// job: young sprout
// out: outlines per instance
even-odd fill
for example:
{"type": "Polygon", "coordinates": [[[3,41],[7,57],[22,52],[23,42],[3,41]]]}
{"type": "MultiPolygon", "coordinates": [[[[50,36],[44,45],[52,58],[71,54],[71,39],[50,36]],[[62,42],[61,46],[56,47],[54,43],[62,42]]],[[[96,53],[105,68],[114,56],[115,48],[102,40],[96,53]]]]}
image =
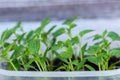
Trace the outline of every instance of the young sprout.
{"type": "Polygon", "coordinates": [[[75,24],[75,20],[79,17],[74,17],[63,22],[63,25],[65,25],[68,27],[61,27],[56,29],[56,25],[51,26],[49,25],[50,21],[49,17],[48,17],[41,21],[40,25],[37,29],[29,31],[28,33],[24,31],[22,27],[21,26],[21,22],[18,22],[16,26],[12,28],[8,29],[7,29],[1,34],[0,39],[0,62],[5,63],[6,63],[5,68],[10,70],[21,71],[19,70],[26,71],[32,71],[30,70],[37,71],[79,71],[88,70],[92,71],[99,70],[99,71],[104,70],[109,70],[113,69],[118,68],[117,64],[119,64],[120,63],[120,59],[112,63],[110,63],[111,59],[112,58],[117,56],[118,58],[120,55],[120,47],[112,48],[111,47],[112,43],[116,41],[120,41],[120,35],[115,32],[111,31],[109,32],[106,30],[100,34],[96,34],[93,39],[92,44],[88,47],[89,41],[87,41],[84,45],[82,41],[86,34],[92,35],[88,33],[90,33],[94,31],[95,30],[88,29],[80,31],[79,34],[78,34],[74,36],[72,30],[73,29],[77,27],[77,24],[75,24]],[[59,38],[58,37],[63,35],[64,34],[68,36],[68,37],[65,41],[63,40],[59,40],[59,38]],[[47,26],[49,26],[48,30],[46,31],[47,26]]]}

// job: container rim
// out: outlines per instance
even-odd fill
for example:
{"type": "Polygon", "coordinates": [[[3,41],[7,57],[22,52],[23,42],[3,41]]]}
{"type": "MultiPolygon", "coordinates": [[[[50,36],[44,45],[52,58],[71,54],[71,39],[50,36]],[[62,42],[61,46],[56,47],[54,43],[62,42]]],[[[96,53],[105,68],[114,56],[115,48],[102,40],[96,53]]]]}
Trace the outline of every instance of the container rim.
{"type": "Polygon", "coordinates": [[[7,76],[13,76],[18,77],[16,76],[23,77],[93,77],[108,76],[112,76],[119,75],[120,73],[120,69],[111,70],[103,71],[81,71],[67,72],[63,71],[65,72],[59,72],[61,71],[55,72],[50,71],[46,72],[48,71],[44,72],[32,71],[12,71],[1,69],[0,70],[0,75],[7,76]]]}

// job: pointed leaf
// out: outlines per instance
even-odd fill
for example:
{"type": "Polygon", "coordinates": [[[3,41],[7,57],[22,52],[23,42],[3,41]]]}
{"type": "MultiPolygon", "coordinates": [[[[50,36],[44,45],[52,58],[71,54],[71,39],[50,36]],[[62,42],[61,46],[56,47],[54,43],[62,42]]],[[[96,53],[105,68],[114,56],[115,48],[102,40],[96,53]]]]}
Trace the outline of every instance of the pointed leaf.
{"type": "Polygon", "coordinates": [[[91,56],[87,57],[87,60],[92,63],[98,65],[98,63],[101,64],[101,60],[102,61],[100,56],[96,57],[94,56],[91,56]]]}
{"type": "Polygon", "coordinates": [[[60,56],[61,57],[64,59],[72,58],[72,54],[67,52],[62,52],[59,54],[60,56]]]}
{"type": "Polygon", "coordinates": [[[92,45],[94,46],[90,46],[87,51],[88,54],[96,54],[98,49],[99,49],[99,45],[92,45]]]}
{"type": "Polygon", "coordinates": [[[98,34],[95,35],[93,40],[97,40],[102,38],[102,36],[98,34]]]}
{"type": "Polygon", "coordinates": [[[81,49],[82,49],[82,50],[83,56],[87,48],[88,43],[87,45],[87,43],[83,45],[81,49]]]}
{"type": "Polygon", "coordinates": [[[47,34],[50,34],[52,30],[53,31],[55,28],[56,26],[57,25],[53,26],[48,30],[47,34]]]}
{"type": "Polygon", "coordinates": [[[79,63],[79,61],[77,60],[73,60],[72,63],[74,65],[78,65],[79,63]]]}
{"type": "Polygon", "coordinates": [[[77,35],[76,37],[74,37],[71,39],[72,45],[77,44],[79,44],[79,39],[77,35]]]}
{"type": "Polygon", "coordinates": [[[91,71],[95,71],[94,67],[91,66],[86,64],[85,67],[89,69],[91,71]]]}
{"type": "Polygon", "coordinates": [[[81,60],[79,64],[78,62],[78,70],[80,70],[83,66],[84,68],[84,65],[86,61],[84,58],[82,61],[81,60]]]}
{"type": "Polygon", "coordinates": [[[6,30],[2,33],[1,40],[2,41],[3,41],[7,39],[12,35],[14,31],[12,30],[6,30]]]}
{"type": "Polygon", "coordinates": [[[28,48],[30,52],[30,53],[35,54],[39,52],[40,46],[40,40],[38,39],[35,39],[31,40],[28,44],[28,48]]]}
{"type": "Polygon", "coordinates": [[[120,48],[115,48],[111,50],[110,49],[110,54],[108,55],[113,56],[120,56],[120,48]]]}
{"type": "Polygon", "coordinates": [[[72,46],[72,44],[71,40],[67,39],[65,42],[65,46],[67,47],[72,46]]]}
{"type": "Polygon", "coordinates": [[[26,33],[22,33],[24,34],[18,35],[17,40],[19,44],[22,40],[23,40],[26,33]]]}
{"type": "Polygon", "coordinates": [[[109,36],[113,41],[118,40],[120,40],[120,37],[117,33],[113,32],[109,32],[108,34],[108,38],[109,36]]]}
{"type": "Polygon", "coordinates": [[[105,37],[108,32],[107,30],[104,30],[103,34],[102,32],[102,37],[105,37]]]}
{"type": "Polygon", "coordinates": [[[53,35],[55,38],[65,33],[65,28],[61,28],[57,30],[53,33],[53,35]]]}
{"type": "Polygon", "coordinates": [[[49,17],[47,17],[43,20],[42,21],[40,27],[37,28],[35,32],[37,34],[41,33],[41,31],[43,31],[45,27],[49,24],[50,20],[49,22],[49,17]]]}
{"type": "Polygon", "coordinates": [[[94,30],[84,30],[79,33],[80,37],[82,37],[88,33],[92,32],[94,30]]]}
{"type": "Polygon", "coordinates": [[[19,54],[25,50],[25,47],[21,45],[19,47],[18,45],[15,49],[15,50],[11,56],[11,59],[17,58],[22,54],[19,54]]]}
{"type": "Polygon", "coordinates": [[[19,28],[21,28],[21,22],[19,21],[13,29],[15,30],[19,28]]]}
{"type": "Polygon", "coordinates": [[[10,36],[14,33],[15,33],[16,30],[22,26],[20,26],[21,24],[19,21],[16,26],[10,29],[5,30],[2,34],[1,39],[1,41],[8,40],[6,39],[10,38],[10,36]]]}
{"type": "Polygon", "coordinates": [[[65,21],[63,24],[69,25],[73,23],[78,17],[79,16],[76,16],[72,18],[65,21]]]}
{"type": "Polygon", "coordinates": [[[35,58],[31,58],[27,64],[25,64],[25,66],[26,68],[30,66],[35,60],[36,62],[36,58],[34,57],[35,58]]]}
{"type": "Polygon", "coordinates": [[[28,41],[33,38],[35,34],[33,30],[29,32],[26,37],[26,41],[28,41]]]}

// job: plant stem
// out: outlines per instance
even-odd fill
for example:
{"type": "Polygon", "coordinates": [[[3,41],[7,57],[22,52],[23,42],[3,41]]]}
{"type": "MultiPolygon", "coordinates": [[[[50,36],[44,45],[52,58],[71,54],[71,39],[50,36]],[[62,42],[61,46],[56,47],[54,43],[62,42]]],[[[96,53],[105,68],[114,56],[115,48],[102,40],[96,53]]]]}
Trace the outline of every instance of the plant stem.
{"type": "Polygon", "coordinates": [[[11,60],[9,60],[10,63],[15,71],[17,71],[17,69],[11,60]]]}
{"type": "Polygon", "coordinates": [[[37,61],[35,61],[35,62],[38,67],[40,71],[42,71],[37,61]]]}
{"type": "Polygon", "coordinates": [[[83,59],[82,49],[80,47],[80,56],[81,62],[83,59]]]}
{"type": "Polygon", "coordinates": [[[81,44],[82,46],[81,41],[81,39],[79,39],[80,44],[79,42],[80,48],[80,55],[79,53],[81,61],[83,60],[83,56],[82,49],[81,44]]]}
{"type": "Polygon", "coordinates": [[[39,61],[38,61],[41,67],[41,71],[43,71],[48,70],[46,68],[46,64],[44,62],[43,64],[39,61]]]}
{"type": "Polygon", "coordinates": [[[26,69],[25,64],[23,60],[21,59],[23,58],[20,59],[25,70],[26,71],[27,71],[27,67],[26,69]]]}
{"type": "Polygon", "coordinates": [[[101,71],[101,67],[99,62],[98,65],[99,71],[101,71]]]}
{"type": "MultiPolygon", "coordinates": [[[[50,56],[50,65],[52,65],[53,65],[53,55],[51,51],[50,56]]],[[[53,68],[50,66],[50,70],[51,69],[53,68]]],[[[47,65],[49,65],[48,63],[47,65]]]]}
{"type": "MultiPolygon", "coordinates": [[[[39,70],[42,71],[40,66],[38,62],[38,61],[35,60],[35,62],[39,70]]],[[[33,55],[32,57],[34,57],[33,55]]]]}
{"type": "Polygon", "coordinates": [[[73,67],[71,59],[69,57],[70,67],[72,71],[74,71],[74,67],[73,67]]]}

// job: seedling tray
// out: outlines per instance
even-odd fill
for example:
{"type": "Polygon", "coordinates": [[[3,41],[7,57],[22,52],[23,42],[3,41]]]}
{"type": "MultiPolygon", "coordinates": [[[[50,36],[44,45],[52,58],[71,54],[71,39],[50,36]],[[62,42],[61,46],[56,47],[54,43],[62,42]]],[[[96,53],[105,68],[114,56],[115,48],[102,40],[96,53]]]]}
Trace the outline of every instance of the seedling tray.
{"type": "Polygon", "coordinates": [[[0,69],[0,79],[3,80],[120,80],[120,69],[105,71],[84,71],[68,72],[43,72],[27,71],[10,71],[2,69],[0,69]]]}
{"type": "MultiPolygon", "coordinates": [[[[0,69],[0,80],[120,80],[120,69],[117,69],[105,71],[74,71],[74,70],[71,72],[70,73],[71,69],[68,73],[68,69],[67,71],[64,71],[60,70],[59,72],[53,71],[54,72],[46,71],[46,70],[42,72],[42,71],[10,71],[9,69],[9,71],[5,69],[0,69]]],[[[80,37],[81,36],[84,34],[80,33],[80,37]]],[[[55,34],[54,36],[56,36],[55,34]]],[[[16,70],[16,68],[14,69],[16,70]]],[[[96,59],[97,61],[97,58],[96,59]]]]}

